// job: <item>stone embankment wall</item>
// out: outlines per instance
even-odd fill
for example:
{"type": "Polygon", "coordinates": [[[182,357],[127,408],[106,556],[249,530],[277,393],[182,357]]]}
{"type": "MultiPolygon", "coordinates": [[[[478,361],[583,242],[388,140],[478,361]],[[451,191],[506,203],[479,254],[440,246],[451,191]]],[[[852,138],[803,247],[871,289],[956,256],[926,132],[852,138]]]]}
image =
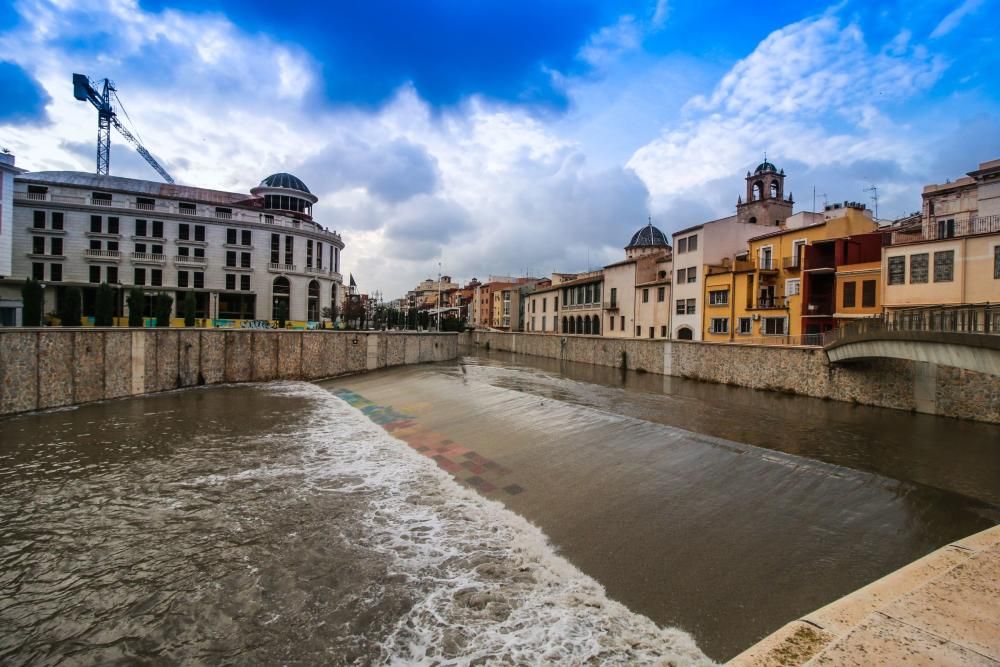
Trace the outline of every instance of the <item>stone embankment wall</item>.
{"type": "Polygon", "coordinates": [[[927,363],[890,359],[860,361],[847,365],[831,365],[823,350],[816,348],[767,346],[669,340],[616,339],[593,336],[564,336],[545,334],[475,332],[463,335],[462,342],[482,346],[489,344],[490,349],[616,367],[622,367],[673,376],[740,386],[981,421],[1000,423],[1000,376],[927,363]]]}
{"type": "Polygon", "coordinates": [[[187,329],[81,329],[23,329],[0,331],[0,415],[151,393],[206,384],[277,380],[314,380],[391,366],[454,359],[458,352],[457,335],[424,333],[187,329]]]}

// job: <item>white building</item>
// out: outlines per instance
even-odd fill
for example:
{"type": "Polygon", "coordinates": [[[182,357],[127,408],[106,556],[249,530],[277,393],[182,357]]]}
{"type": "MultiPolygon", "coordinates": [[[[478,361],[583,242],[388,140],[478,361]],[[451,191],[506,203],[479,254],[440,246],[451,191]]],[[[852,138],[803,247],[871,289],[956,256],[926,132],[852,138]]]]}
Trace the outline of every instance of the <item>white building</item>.
{"type": "MultiPolygon", "coordinates": [[[[0,280],[10,276],[12,271],[13,247],[13,209],[14,177],[23,171],[15,167],[15,157],[8,153],[0,153],[0,280]]],[[[0,326],[15,326],[21,324],[21,300],[19,294],[17,298],[8,298],[0,291],[0,326]]]]}
{"type": "Polygon", "coordinates": [[[0,299],[20,301],[20,287],[26,277],[34,277],[45,285],[45,313],[57,310],[62,287],[83,287],[84,316],[92,314],[97,285],[104,281],[117,288],[117,314],[124,314],[124,288],[139,287],[150,296],[162,292],[171,293],[176,307],[187,290],[195,291],[198,317],[217,319],[277,319],[280,311],[293,321],[319,321],[324,308],[336,306],[342,287],[340,256],[344,244],[340,237],[313,220],[312,207],[318,200],[298,178],[286,173],[273,174],[245,194],[78,172],[27,172],[13,178],[12,266],[0,282],[0,299]]]}

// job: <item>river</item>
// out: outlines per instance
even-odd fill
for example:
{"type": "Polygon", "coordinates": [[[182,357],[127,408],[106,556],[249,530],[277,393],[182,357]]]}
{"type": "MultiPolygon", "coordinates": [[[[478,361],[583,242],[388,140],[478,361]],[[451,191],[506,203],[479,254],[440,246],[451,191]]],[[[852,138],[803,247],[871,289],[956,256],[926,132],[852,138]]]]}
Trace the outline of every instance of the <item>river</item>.
{"type": "Polygon", "coordinates": [[[697,664],[726,659],[768,632],[948,542],[1000,522],[1000,428],[985,425],[540,359],[481,353],[452,362],[401,368],[324,382],[211,387],[26,415],[0,421],[0,662],[7,664],[183,663],[394,664],[538,663],[697,664]]]}

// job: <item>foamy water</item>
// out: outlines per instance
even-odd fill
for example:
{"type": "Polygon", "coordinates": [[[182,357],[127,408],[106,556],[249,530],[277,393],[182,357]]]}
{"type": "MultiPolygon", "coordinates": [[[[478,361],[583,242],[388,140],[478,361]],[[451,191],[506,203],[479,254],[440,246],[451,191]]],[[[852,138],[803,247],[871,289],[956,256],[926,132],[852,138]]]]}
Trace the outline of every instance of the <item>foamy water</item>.
{"type": "Polygon", "coordinates": [[[607,597],[601,586],[556,553],[541,530],[499,504],[462,487],[432,462],[380,429],[362,413],[321,388],[303,384],[285,384],[268,390],[310,398],[319,404],[302,430],[303,468],[311,492],[365,495],[368,505],[360,517],[363,546],[388,556],[393,580],[397,578],[413,593],[415,604],[395,622],[380,644],[382,655],[371,659],[392,664],[538,663],[548,661],[564,664],[711,664],[685,631],[660,627],[607,597]]]}

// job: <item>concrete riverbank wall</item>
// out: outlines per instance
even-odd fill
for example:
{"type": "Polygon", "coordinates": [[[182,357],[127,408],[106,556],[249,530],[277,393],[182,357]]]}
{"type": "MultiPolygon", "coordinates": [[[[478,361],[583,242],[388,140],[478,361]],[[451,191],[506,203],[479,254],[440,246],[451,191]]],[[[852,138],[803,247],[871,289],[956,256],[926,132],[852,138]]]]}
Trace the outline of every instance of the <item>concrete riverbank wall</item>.
{"type": "Polygon", "coordinates": [[[892,359],[867,360],[845,365],[831,366],[824,351],[820,348],[749,345],[669,340],[617,339],[593,336],[487,332],[463,333],[460,342],[502,351],[615,367],[619,367],[699,380],[856,403],[994,423],[1000,423],[1000,376],[927,363],[892,359]]]}
{"type": "Polygon", "coordinates": [[[61,329],[43,328],[0,331],[0,415],[140,395],[206,384],[277,380],[313,380],[393,366],[454,359],[458,354],[457,334],[418,333],[193,329],[61,329]]]}

